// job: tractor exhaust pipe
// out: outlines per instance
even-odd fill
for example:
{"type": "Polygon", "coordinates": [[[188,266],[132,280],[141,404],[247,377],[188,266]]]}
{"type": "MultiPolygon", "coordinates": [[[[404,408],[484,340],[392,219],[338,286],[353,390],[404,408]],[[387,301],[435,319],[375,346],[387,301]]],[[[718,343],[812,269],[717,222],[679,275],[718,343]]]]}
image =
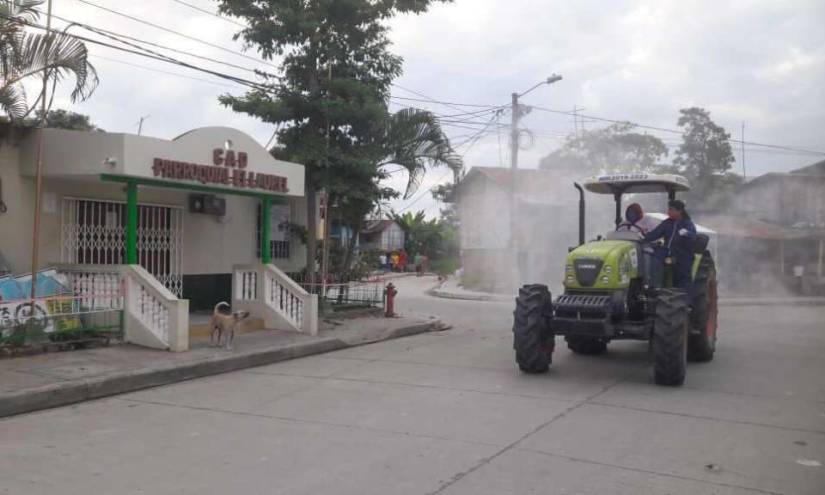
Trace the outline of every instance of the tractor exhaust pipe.
{"type": "Polygon", "coordinates": [[[585,242],[585,202],[584,191],[582,187],[578,183],[574,183],[574,187],[579,191],[579,245],[583,245],[585,242]]]}

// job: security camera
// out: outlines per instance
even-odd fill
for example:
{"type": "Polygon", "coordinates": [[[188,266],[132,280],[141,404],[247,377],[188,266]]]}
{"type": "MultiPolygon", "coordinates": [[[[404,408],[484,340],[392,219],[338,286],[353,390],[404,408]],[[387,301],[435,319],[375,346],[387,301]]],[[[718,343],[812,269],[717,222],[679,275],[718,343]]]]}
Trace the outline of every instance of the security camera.
{"type": "Polygon", "coordinates": [[[118,161],[117,158],[113,157],[107,157],[103,162],[103,164],[112,167],[116,166],[118,161]]]}

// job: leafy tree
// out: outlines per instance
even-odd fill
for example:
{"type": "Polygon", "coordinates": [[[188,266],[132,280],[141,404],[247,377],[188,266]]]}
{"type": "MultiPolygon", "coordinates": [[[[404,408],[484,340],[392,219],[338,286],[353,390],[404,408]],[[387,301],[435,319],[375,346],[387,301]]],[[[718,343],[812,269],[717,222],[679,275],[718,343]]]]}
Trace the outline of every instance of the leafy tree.
{"type": "Polygon", "coordinates": [[[616,123],[604,128],[585,131],[569,136],[563,146],[541,160],[539,168],[575,170],[591,174],[641,172],[654,170],[660,165],[660,161],[668,155],[668,149],[660,138],[650,135],[631,132],[635,126],[630,123],[616,123]]]}
{"type": "Polygon", "coordinates": [[[436,219],[426,220],[426,213],[422,210],[415,213],[411,212],[400,213],[392,212],[390,216],[405,231],[405,250],[412,256],[419,254],[427,255],[432,258],[445,258],[457,255],[458,247],[458,230],[454,227],[436,219]]]}
{"type": "MultiPolygon", "coordinates": [[[[61,109],[49,110],[46,115],[45,124],[47,128],[55,128],[71,130],[88,131],[104,131],[92,123],[91,118],[87,115],[77,113],[61,109]]],[[[40,121],[41,117],[41,113],[38,109],[36,112],[36,120],[40,121]]]]}
{"type": "Polygon", "coordinates": [[[692,187],[691,196],[698,198],[709,196],[727,189],[738,182],[736,174],[728,174],[735,160],[729,140],[731,135],[712,120],[708,111],[697,107],[680,109],[680,116],[677,123],[683,130],[683,141],[676,152],[676,156],[673,163],[677,170],[690,180],[692,187]]]}
{"type": "Polygon", "coordinates": [[[440,221],[448,225],[458,229],[460,224],[460,219],[456,203],[453,196],[456,184],[460,182],[460,177],[459,180],[454,182],[438,185],[433,188],[431,192],[433,198],[444,205],[440,210],[440,221]]]}
{"type": "Polygon", "coordinates": [[[254,47],[265,59],[282,58],[282,64],[277,74],[260,73],[263,80],[262,86],[248,91],[243,97],[224,95],[219,100],[225,105],[279,126],[278,139],[290,157],[306,166],[307,225],[310,232],[307,245],[308,275],[314,277],[315,267],[312,262],[316,248],[316,191],[323,186],[333,189],[342,184],[334,184],[340,170],[369,165],[371,154],[360,155],[367,139],[387,117],[387,102],[391,81],[401,73],[401,58],[389,52],[388,20],[399,14],[425,12],[432,3],[451,1],[445,0],[218,0],[221,13],[245,19],[247,26],[237,34],[250,47],[254,47]]]}
{"type": "Polygon", "coordinates": [[[75,85],[71,94],[71,101],[86,100],[97,86],[98,80],[95,68],[88,62],[88,53],[83,43],[63,33],[29,33],[24,31],[24,24],[38,20],[39,13],[35,8],[44,2],[43,0],[0,0],[0,109],[13,121],[26,117],[40,104],[44,94],[42,90],[35,101],[29,105],[24,89],[24,84],[29,81],[43,81],[44,74],[48,74],[48,81],[53,87],[68,76],[74,76],[75,85]]]}

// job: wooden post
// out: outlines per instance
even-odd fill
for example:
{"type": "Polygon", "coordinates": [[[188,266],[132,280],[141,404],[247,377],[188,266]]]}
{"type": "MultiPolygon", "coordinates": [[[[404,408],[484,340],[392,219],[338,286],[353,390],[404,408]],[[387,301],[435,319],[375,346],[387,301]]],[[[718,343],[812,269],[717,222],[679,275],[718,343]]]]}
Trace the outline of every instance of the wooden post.
{"type": "Polygon", "coordinates": [[[127,182],[127,207],[126,230],[126,264],[131,265],[138,264],[137,243],[138,206],[137,203],[137,184],[133,181],[127,182]]]}

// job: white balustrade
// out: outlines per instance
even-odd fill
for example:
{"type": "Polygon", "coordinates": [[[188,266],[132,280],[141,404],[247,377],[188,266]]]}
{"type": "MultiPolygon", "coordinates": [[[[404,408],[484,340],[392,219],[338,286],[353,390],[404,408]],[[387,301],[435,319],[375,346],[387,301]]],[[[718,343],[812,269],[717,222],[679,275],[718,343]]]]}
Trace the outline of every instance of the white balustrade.
{"type": "Polygon", "coordinates": [[[285,273],[272,264],[262,265],[238,266],[234,267],[233,286],[233,308],[249,310],[252,314],[263,318],[268,328],[285,329],[316,335],[318,331],[318,295],[308,293],[285,273]]]}
{"type": "Polygon", "coordinates": [[[62,282],[70,289],[87,311],[116,310],[124,310],[124,341],[153,348],[175,351],[183,351],[188,350],[189,317],[188,312],[188,301],[179,299],[167,288],[147,271],[138,265],[73,265],[58,265],[58,272],[62,282]]]}
{"type": "Polygon", "coordinates": [[[128,265],[123,267],[126,292],[126,340],[149,347],[164,348],[173,351],[188,351],[189,316],[188,311],[188,300],[179,299],[148,272],[138,265],[128,265]]]}

